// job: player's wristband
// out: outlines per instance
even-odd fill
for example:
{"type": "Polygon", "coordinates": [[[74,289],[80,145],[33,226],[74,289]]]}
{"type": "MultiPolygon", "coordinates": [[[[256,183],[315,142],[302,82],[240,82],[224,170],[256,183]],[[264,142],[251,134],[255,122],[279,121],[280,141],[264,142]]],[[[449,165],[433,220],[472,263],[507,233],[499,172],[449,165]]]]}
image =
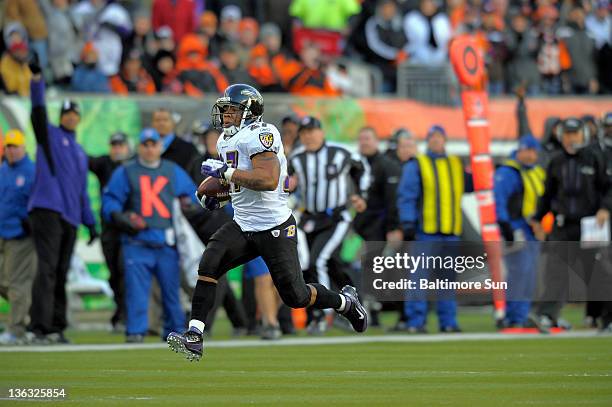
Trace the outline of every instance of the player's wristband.
{"type": "Polygon", "coordinates": [[[231,182],[231,180],[232,176],[235,171],[235,169],[233,168],[229,168],[224,172],[223,177],[224,177],[226,181],[231,182]]]}

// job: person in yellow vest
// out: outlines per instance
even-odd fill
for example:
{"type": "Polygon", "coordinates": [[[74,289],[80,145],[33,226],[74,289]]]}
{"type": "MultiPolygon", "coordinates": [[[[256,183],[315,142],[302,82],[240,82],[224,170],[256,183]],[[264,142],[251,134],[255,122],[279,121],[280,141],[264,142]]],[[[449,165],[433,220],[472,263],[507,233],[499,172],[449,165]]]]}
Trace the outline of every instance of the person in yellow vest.
{"type": "Polygon", "coordinates": [[[502,236],[506,242],[506,251],[504,258],[506,269],[506,280],[508,284],[506,310],[506,316],[500,327],[523,327],[527,321],[531,303],[535,288],[537,261],[539,253],[539,244],[529,224],[531,217],[535,214],[539,197],[544,193],[545,173],[544,169],[537,164],[540,147],[538,140],[533,135],[525,135],[519,139],[519,147],[495,172],[494,194],[496,205],[496,215],[502,236]]]}
{"type": "MultiPolygon", "coordinates": [[[[459,157],[446,154],[446,132],[442,126],[434,125],[427,132],[427,152],[412,159],[404,165],[397,193],[399,216],[405,240],[413,240],[431,243],[417,244],[417,255],[436,256],[448,254],[442,252],[453,246],[444,243],[460,241],[462,231],[462,221],[461,200],[464,193],[473,191],[472,177],[466,174],[462,163],[459,157]]],[[[427,292],[418,289],[408,291],[408,296],[404,308],[407,320],[406,331],[414,333],[424,333],[427,314],[427,292]]],[[[453,290],[446,289],[437,291],[437,311],[440,332],[460,332],[456,319],[456,303],[453,290]]],[[[455,273],[454,269],[428,270],[420,269],[410,278],[425,278],[454,281],[455,273]]]]}

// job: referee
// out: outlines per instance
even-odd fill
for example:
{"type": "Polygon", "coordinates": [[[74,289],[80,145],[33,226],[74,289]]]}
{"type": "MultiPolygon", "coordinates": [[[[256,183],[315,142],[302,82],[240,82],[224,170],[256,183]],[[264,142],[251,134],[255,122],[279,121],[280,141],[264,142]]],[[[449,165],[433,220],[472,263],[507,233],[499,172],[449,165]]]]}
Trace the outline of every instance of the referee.
{"type": "MultiPolygon", "coordinates": [[[[327,142],[320,121],[316,118],[307,116],[301,120],[298,131],[299,139],[302,145],[293,152],[289,159],[289,176],[300,189],[300,205],[303,209],[299,226],[306,236],[309,255],[308,265],[303,265],[306,283],[319,283],[329,288],[331,280],[336,286],[341,287],[352,282],[347,272],[348,266],[340,257],[342,242],[349,229],[351,220],[348,210],[349,202],[359,214],[366,209],[365,194],[369,186],[370,173],[368,164],[340,144],[327,142]]],[[[324,332],[326,326],[323,312],[310,315],[309,334],[319,334],[324,332]]]]}

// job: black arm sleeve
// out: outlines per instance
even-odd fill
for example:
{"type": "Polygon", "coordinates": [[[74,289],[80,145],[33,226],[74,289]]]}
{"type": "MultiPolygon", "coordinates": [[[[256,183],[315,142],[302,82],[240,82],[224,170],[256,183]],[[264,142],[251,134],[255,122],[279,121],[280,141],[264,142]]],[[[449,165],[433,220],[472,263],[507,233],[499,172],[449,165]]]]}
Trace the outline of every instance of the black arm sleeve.
{"type": "Polygon", "coordinates": [[[516,111],[517,117],[518,127],[517,132],[518,130],[517,139],[524,135],[528,134],[532,134],[531,131],[527,114],[527,109],[524,98],[519,98],[517,105],[517,113],[516,111]]]}
{"type": "Polygon", "coordinates": [[[355,190],[357,194],[362,195],[367,191],[362,191],[360,185],[361,178],[365,172],[364,164],[360,161],[350,158],[350,166],[349,175],[354,185],[355,190]]]}
{"type": "Polygon", "coordinates": [[[598,169],[597,170],[597,187],[598,191],[601,191],[601,207],[606,209],[612,213],[612,187],[611,183],[612,179],[608,176],[605,158],[599,154],[595,154],[598,169]]]}
{"type": "Polygon", "coordinates": [[[38,144],[42,148],[50,168],[52,175],[55,175],[55,169],[49,141],[48,125],[47,118],[46,106],[42,105],[43,106],[36,106],[32,108],[31,116],[31,120],[35,136],[38,144]]]}

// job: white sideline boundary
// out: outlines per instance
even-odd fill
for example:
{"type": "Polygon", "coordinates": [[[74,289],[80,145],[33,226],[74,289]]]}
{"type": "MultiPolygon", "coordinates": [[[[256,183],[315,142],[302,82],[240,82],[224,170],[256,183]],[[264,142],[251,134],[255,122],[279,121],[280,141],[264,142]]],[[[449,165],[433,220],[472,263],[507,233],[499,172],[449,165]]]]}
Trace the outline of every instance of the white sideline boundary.
{"type": "MultiPolygon", "coordinates": [[[[405,335],[349,336],[318,338],[289,338],[276,341],[268,341],[256,339],[242,340],[205,340],[205,348],[237,348],[283,346],[302,346],[383,343],[426,343],[495,340],[555,339],[572,338],[584,338],[611,337],[592,331],[578,331],[555,334],[517,334],[483,333],[438,334],[411,336],[405,335]]],[[[27,352],[79,352],[102,351],[133,350],[154,350],[167,348],[167,343],[158,343],[136,344],[93,344],[71,345],[21,346],[0,346],[0,353],[27,352]]]]}

